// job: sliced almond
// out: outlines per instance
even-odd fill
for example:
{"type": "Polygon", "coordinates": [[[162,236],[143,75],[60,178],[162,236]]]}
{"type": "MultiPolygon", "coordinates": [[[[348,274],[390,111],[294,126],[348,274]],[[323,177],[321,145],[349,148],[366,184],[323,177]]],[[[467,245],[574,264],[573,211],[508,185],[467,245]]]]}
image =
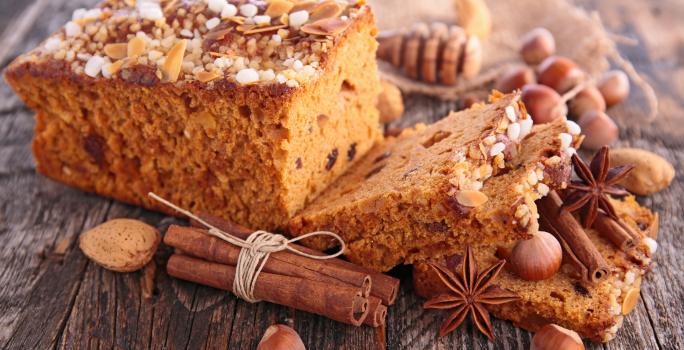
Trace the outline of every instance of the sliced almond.
{"type": "Polygon", "coordinates": [[[245,18],[246,17],[238,16],[230,16],[232,17],[227,17],[228,20],[235,23],[240,24],[244,24],[245,18]]]}
{"type": "Polygon", "coordinates": [[[244,31],[245,36],[246,35],[258,33],[273,31],[287,27],[287,25],[275,25],[277,26],[261,27],[244,31]]]}
{"type": "Polygon", "coordinates": [[[352,21],[343,21],[338,18],[327,18],[315,22],[304,25],[301,29],[304,33],[315,35],[326,35],[334,36],[342,32],[347,29],[350,25],[352,21]]]}
{"type": "Polygon", "coordinates": [[[635,287],[627,291],[623,300],[622,307],[622,315],[626,315],[632,312],[636,306],[640,296],[640,289],[635,287]]]}
{"type": "Polygon", "coordinates": [[[284,14],[280,16],[279,21],[283,24],[287,26],[289,25],[289,16],[288,14],[284,14]]]}
{"type": "Polygon", "coordinates": [[[242,24],[235,27],[238,32],[244,32],[252,30],[258,27],[255,25],[246,24],[242,24]]]}
{"type": "Polygon", "coordinates": [[[330,0],[321,3],[312,10],[309,19],[312,23],[321,19],[337,17],[345,10],[345,6],[341,4],[334,0],[330,0]]]}
{"type": "Polygon", "coordinates": [[[114,62],[108,67],[108,70],[111,75],[112,75],[117,73],[122,67],[124,63],[124,60],[119,60],[114,62]]]}
{"type": "Polygon", "coordinates": [[[177,81],[179,75],[181,70],[183,59],[187,44],[187,40],[180,40],[171,48],[167,54],[165,61],[162,67],[162,70],[165,76],[168,81],[173,82],[177,81]]]}
{"type": "Polygon", "coordinates": [[[126,58],[127,56],[127,46],[129,46],[125,43],[115,43],[113,44],[108,44],[104,46],[104,53],[109,57],[116,60],[126,58]]]}
{"type": "Polygon", "coordinates": [[[477,207],[487,202],[489,198],[485,194],[479,191],[471,190],[461,190],[455,194],[457,202],[463,206],[470,207],[477,207]]]}
{"type": "Polygon", "coordinates": [[[127,57],[135,57],[143,54],[145,50],[146,44],[144,40],[143,39],[136,36],[132,39],[129,42],[127,46],[127,57]]]}
{"type": "Polygon", "coordinates": [[[305,10],[310,13],[317,5],[317,1],[301,1],[297,3],[291,8],[289,13],[293,13],[298,11],[305,10]]]}
{"type": "Polygon", "coordinates": [[[290,12],[290,11],[295,5],[289,1],[285,0],[272,0],[266,10],[264,14],[272,18],[276,18],[281,16],[290,12]]]}
{"type": "Polygon", "coordinates": [[[130,7],[135,7],[136,5],[136,0],[125,0],[124,2],[130,7]]]}
{"type": "Polygon", "coordinates": [[[233,27],[227,27],[221,28],[217,27],[208,32],[205,36],[205,40],[221,40],[228,34],[233,30],[233,27]]]}
{"type": "Polygon", "coordinates": [[[215,71],[211,71],[209,72],[205,71],[201,71],[196,74],[197,78],[200,82],[205,83],[213,80],[221,76],[221,74],[215,71]]]}

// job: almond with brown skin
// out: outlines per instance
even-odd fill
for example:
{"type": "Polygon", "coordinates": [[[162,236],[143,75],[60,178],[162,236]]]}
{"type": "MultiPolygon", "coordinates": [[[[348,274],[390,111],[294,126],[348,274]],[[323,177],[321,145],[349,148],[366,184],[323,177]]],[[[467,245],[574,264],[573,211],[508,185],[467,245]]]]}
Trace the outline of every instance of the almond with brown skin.
{"type": "Polygon", "coordinates": [[[280,324],[276,324],[268,327],[261,340],[257,346],[257,350],[305,350],[305,347],[300,337],[296,331],[290,327],[280,324]]]}
{"type": "Polygon", "coordinates": [[[640,195],[648,195],[659,191],[669,186],[675,175],[675,169],[667,160],[656,154],[645,150],[634,148],[617,148],[610,151],[610,161],[611,167],[623,165],[632,165],[636,167],[619,183],[631,192],[640,195]]]}
{"type": "Polygon", "coordinates": [[[397,86],[385,80],[381,80],[381,91],[378,97],[377,107],[380,114],[380,123],[387,123],[400,118],[404,111],[404,106],[401,92],[397,86]]]}
{"type": "Polygon", "coordinates": [[[160,234],[157,229],[139,220],[127,219],[113,219],[91,229],[82,234],[79,240],[79,246],[85,255],[100,266],[113,271],[122,272],[129,272],[139,270],[151,260],[161,240],[160,234]]]}

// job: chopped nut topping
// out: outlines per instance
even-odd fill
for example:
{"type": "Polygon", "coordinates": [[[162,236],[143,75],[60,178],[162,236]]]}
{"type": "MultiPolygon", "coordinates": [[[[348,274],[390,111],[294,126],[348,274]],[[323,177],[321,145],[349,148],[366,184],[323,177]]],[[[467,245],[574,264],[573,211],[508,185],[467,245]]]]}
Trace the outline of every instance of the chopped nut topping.
{"type": "Polygon", "coordinates": [[[459,204],[468,207],[477,207],[487,202],[488,198],[484,193],[474,190],[463,190],[456,192],[455,196],[459,204]]]}
{"type": "Polygon", "coordinates": [[[623,315],[626,315],[632,312],[636,306],[637,303],[640,296],[640,288],[631,288],[625,295],[623,301],[621,310],[623,315]]]}
{"type": "Polygon", "coordinates": [[[167,80],[173,82],[177,81],[181,68],[185,51],[186,50],[187,42],[186,40],[181,40],[176,43],[169,51],[162,67],[162,71],[163,71],[167,80]]]}
{"type": "Polygon", "coordinates": [[[93,10],[78,9],[62,30],[48,39],[36,53],[39,59],[65,60],[75,73],[110,79],[119,77],[123,63],[111,63],[124,59],[126,66],[146,66],[156,70],[155,75],[168,82],[208,79],[224,79],[238,82],[280,84],[297,87],[315,78],[320,72],[320,64],[335,43],[336,37],[348,29],[357,17],[366,9],[361,2],[338,0],[297,1],[279,0],[189,0],[145,1],[126,0],[122,1],[107,1],[93,10]],[[257,81],[238,79],[238,73],[245,69],[253,69],[258,77],[257,81]],[[86,64],[93,57],[97,57],[89,65],[86,74],[86,64]]]}

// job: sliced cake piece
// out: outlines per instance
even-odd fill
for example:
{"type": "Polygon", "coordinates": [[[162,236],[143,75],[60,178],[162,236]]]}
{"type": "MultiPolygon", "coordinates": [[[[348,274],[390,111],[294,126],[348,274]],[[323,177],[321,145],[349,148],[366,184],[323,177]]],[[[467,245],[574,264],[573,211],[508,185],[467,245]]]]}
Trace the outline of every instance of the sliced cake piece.
{"type": "MultiPolygon", "coordinates": [[[[359,164],[345,174],[292,221],[290,227],[293,236],[317,230],[328,230],[340,234],[348,244],[347,256],[355,262],[380,271],[385,271],[402,262],[407,263],[433,256],[448,247],[474,241],[494,242],[526,238],[537,230],[535,199],[549,191],[547,183],[558,186],[569,176],[568,151],[573,139],[564,120],[530,130],[526,125],[529,119],[517,95],[498,96],[491,105],[483,105],[453,114],[430,126],[417,128],[394,139],[389,139],[373,148],[359,164]]],[[[305,242],[318,249],[330,248],[332,242],[319,239],[305,242]]]]}
{"type": "MultiPolygon", "coordinates": [[[[593,285],[581,283],[571,277],[572,273],[570,265],[564,265],[559,272],[549,279],[541,281],[525,281],[506,268],[499,275],[496,283],[501,287],[515,292],[522,298],[518,301],[502,305],[487,306],[495,316],[513,321],[517,326],[534,332],[551,322],[578,332],[581,336],[595,342],[606,342],[613,338],[622,324],[624,317],[632,311],[638,300],[642,277],[647,271],[657,244],[654,239],[658,229],[658,216],[647,209],[640,206],[633,197],[628,197],[623,201],[613,200],[611,201],[623,223],[627,224],[639,238],[635,250],[645,253],[646,258],[634,258],[641,253],[635,255],[621,250],[604,237],[599,231],[592,229],[585,230],[589,237],[603,257],[611,266],[609,275],[598,283],[593,285]]],[[[414,263],[414,283],[416,292],[423,297],[429,298],[447,291],[439,279],[425,262],[414,263]]],[[[499,260],[502,252],[511,249],[515,243],[497,243],[473,246],[478,266],[486,266],[499,260]]],[[[428,261],[444,264],[451,268],[457,267],[463,248],[449,256],[435,256],[428,261]]]]}

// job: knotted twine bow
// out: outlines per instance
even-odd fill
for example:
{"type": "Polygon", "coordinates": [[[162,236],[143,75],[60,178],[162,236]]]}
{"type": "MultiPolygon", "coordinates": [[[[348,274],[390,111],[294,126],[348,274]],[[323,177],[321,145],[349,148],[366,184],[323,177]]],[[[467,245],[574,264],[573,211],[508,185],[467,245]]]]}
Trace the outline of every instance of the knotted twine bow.
{"type": "Polygon", "coordinates": [[[257,279],[268,259],[271,253],[288,250],[301,256],[319,260],[333,259],[341,255],[345,248],[345,243],[340,236],[332,232],[326,231],[311,232],[295,238],[289,239],[282,235],[260,230],[251,233],[246,240],[241,239],[219,229],[189,211],[180,207],[151,192],[147,196],[193,219],[206,227],[210,235],[241,248],[236,265],[235,277],[233,283],[233,293],[242,299],[252,303],[261,301],[255,298],[253,294],[257,279]],[[290,244],[309,237],[318,235],[332,237],[340,242],[340,250],[334,254],[326,255],[315,255],[307,253],[291,246],[290,244]]]}

